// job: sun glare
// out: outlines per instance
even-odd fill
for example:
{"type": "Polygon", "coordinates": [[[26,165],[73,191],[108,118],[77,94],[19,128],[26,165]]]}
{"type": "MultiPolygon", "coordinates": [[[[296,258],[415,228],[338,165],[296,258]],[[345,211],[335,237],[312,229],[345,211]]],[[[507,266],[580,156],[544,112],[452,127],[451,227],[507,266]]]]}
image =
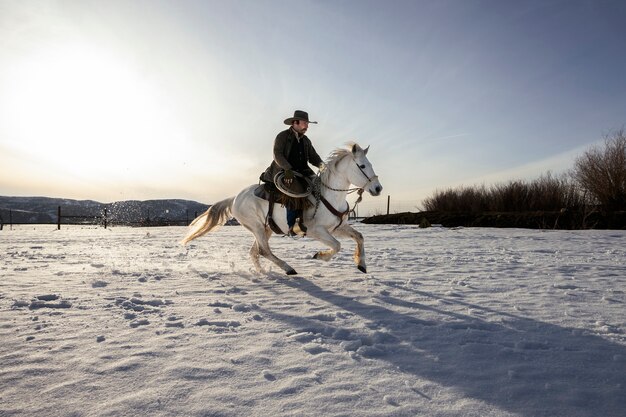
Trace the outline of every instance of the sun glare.
{"type": "Polygon", "coordinates": [[[33,158],[52,163],[70,174],[83,177],[106,175],[111,179],[147,174],[146,161],[169,155],[168,145],[185,142],[185,135],[168,108],[166,99],[149,79],[143,77],[129,64],[91,46],[77,45],[66,45],[31,56],[15,66],[8,90],[3,93],[7,102],[6,127],[10,140],[10,146],[29,153],[33,158]]]}

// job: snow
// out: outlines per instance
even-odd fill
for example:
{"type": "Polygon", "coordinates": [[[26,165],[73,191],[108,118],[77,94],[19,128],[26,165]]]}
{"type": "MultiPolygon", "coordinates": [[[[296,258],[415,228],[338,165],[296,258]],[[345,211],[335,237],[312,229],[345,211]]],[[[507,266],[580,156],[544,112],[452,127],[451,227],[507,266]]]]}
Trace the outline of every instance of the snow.
{"type": "Polygon", "coordinates": [[[338,256],[326,264],[309,257],[323,246],[306,238],[273,237],[270,242],[276,254],[289,262],[301,275],[288,277],[265,261],[269,273],[255,273],[247,254],[253,237],[241,227],[225,227],[184,247],[177,245],[186,228],[111,228],[20,226],[0,233],[0,416],[296,416],[626,416],[626,231],[550,231],[470,228],[450,229],[355,224],[365,237],[368,274],[359,273],[352,261],[353,242],[345,240],[338,256]]]}

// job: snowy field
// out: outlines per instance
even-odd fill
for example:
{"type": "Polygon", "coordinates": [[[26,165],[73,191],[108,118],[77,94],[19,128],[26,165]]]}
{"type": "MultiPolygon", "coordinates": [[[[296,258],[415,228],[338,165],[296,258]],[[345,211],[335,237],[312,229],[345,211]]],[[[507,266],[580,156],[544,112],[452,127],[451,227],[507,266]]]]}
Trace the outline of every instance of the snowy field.
{"type": "Polygon", "coordinates": [[[0,416],[564,416],[626,416],[626,231],[550,231],[467,228],[451,229],[356,224],[365,237],[368,274],[359,273],[352,261],[353,241],[344,241],[341,253],[327,264],[309,257],[323,246],[309,239],[271,238],[275,253],[286,260],[301,274],[288,278],[274,266],[265,275],[254,272],[247,256],[252,237],[242,227],[225,227],[183,248],[176,243],[185,235],[186,228],[94,228],[42,226],[22,226],[0,232],[0,416]]]}

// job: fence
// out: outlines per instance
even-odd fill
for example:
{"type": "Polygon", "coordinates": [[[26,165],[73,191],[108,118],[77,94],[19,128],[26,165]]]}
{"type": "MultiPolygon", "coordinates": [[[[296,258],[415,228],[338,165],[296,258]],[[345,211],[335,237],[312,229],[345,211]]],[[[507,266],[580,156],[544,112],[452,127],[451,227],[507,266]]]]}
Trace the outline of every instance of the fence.
{"type": "Polygon", "coordinates": [[[355,213],[357,218],[363,218],[378,215],[406,212],[420,212],[420,202],[415,200],[394,200],[389,194],[387,198],[375,197],[367,198],[356,206],[355,213]]]}
{"type": "Polygon", "coordinates": [[[146,217],[139,219],[119,219],[112,215],[106,206],[94,214],[77,214],[70,209],[57,206],[55,216],[49,211],[37,211],[13,209],[3,210],[6,216],[8,212],[8,222],[5,222],[4,218],[0,212],[0,232],[7,224],[12,231],[13,225],[24,224],[56,224],[59,231],[62,225],[94,225],[106,228],[111,225],[140,226],[144,227],[157,226],[189,225],[190,221],[198,216],[198,211],[194,212],[194,217],[189,217],[189,210],[186,210],[185,219],[180,219],[161,217],[150,218],[150,213],[147,209],[146,217]],[[21,214],[21,218],[14,219],[14,214],[21,214]]]}
{"type": "MultiPolygon", "coordinates": [[[[98,225],[102,224],[106,230],[107,226],[107,210],[106,206],[103,210],[103,214],[99,216],[87,215],[63,215],[61,206],[58,206],[57,213],[57,227],[59,231],[61,229],[62,219],[73,219],[77,223],[73,223],[74,224],[94,224],[98,225]]],[[[72,224],[72,223],[65,223],[68,224],[72,224]]]]}

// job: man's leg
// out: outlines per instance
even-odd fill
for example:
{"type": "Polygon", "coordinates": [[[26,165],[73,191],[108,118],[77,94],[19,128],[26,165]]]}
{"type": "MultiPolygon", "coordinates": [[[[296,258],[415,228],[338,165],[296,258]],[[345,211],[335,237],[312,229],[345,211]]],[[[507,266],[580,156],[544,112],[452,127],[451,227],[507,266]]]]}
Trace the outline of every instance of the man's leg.
{"type": "Polygon", "coordinates": [[[289,228],[288,234],[292,236],[297,235],[305,235],[307,230],[306,226],[303,223],[303,210],[299,209],[300,210],[294,210],[287,208],[287,221],[289,228]]]}
{"type": "Polygon", "coordinates": [[[287,207],[286,211],[287,213],[287,223],[289,227],[290,231],[292,229],[295,223],[297,218],[298,218],[299,212],[298,210],[293,210],[287,207]]]}

